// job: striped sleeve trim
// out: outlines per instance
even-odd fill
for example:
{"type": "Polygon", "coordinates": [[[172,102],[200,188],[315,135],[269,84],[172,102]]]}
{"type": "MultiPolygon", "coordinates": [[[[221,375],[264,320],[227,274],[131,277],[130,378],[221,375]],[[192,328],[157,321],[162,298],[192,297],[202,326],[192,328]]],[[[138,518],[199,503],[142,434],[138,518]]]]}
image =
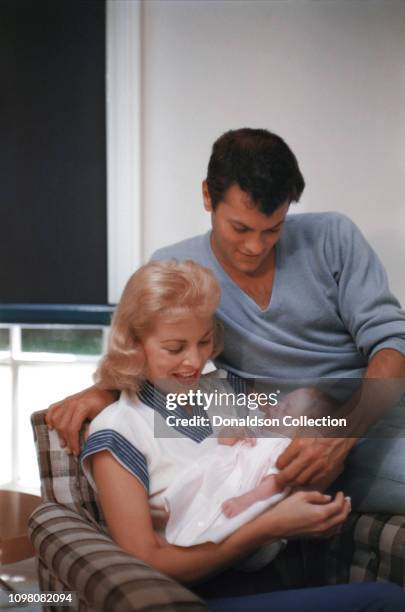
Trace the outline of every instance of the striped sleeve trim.
{"type": "Polygon", "coordinates": [[[134,446],[123,436],[119,433],[113,430],[106,429],[94,433],[90,435],[83,450],[81,457],[82,462],[91,455],[104,450],[110,451],[117,460],[120,463],[130,471],[133,475],[139,479],[149,494],[149,476],[146,459],[143,453],[134,446]]]}

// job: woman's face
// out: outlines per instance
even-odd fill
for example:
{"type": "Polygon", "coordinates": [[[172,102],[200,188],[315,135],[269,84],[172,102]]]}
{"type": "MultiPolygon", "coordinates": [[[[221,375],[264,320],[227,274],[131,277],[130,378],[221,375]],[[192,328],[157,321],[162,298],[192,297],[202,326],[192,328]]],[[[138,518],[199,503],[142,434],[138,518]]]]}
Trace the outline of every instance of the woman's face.
{"type": "Polygon", "coordinates": [[[212,354],[214,341],[214,322],[212,316],[206,317],[198,317],[191,313],[184,315],[181,319],[163,315],[158,317],[151,332],[142,338],[142,343],[146,359],[146,376],[151,382],[160,386],[167,380],[176,381],[182,385],[192,386],[198,383],[203,367],[212,354]]]}

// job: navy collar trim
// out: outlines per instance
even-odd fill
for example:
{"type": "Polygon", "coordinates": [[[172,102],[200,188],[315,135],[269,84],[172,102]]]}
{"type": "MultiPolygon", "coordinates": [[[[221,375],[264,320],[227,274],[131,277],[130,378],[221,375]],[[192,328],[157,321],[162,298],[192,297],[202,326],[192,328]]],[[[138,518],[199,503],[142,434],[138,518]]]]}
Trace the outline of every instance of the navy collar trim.
{"type": "MultiPolygon", "coordinates": [[[[166,406],[166,395],[149,381],[147,379],[138,392],[138,396],[141,401],[155,411],[165,419],[168,415],[173,415],[181,419],[189,419],[193,416],[200,416],[206,419],[208,418],[207,412],[200,406],[194,406],[192,416],[182,407],[178,406],[173,410],[169,410],[166,406]]],[[[206,425],[191,426],[175,425],[172,426],[177,432],[199,443],[212,434],[213,430],[210,422],[206,425]]]]}

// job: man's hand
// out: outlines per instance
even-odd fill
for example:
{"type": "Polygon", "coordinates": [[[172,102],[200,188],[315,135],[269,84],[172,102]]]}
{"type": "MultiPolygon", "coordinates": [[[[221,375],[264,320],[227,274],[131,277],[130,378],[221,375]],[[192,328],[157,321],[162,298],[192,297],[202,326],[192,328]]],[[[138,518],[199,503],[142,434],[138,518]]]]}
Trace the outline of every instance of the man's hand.
{"type": "Polygon", "coordinates": [[[60,441],[61,447],[67,447],[67,451],[79,455],[80,451],[79,434],[81,427],[86,420],[91,420],[107,406],[116,401],[118,397],[118,392],[106,390],[102,390],[93,386],[51,405],[48,409],[45,419],[49,429],[57,431],[60,441]]]}
{"type": "Polygon", "coordinates": [[[339,414],[343,414],[348,418],[350,435],[357,437],[335,438],[296,438],[279,457],[276,466],[281,472],[275,476],[279,487],[300,487],[308,485],[321,489],[326,487],[333,482],[342,470],[346,456],[357,441],[377,419],[384,415],[399,399],[405,387],[405,357],[397,351],[392,349],[382,349],[373,356],[365,373],[362,387],[339,409],[339,414]],[[375,383],[365,379],[376,379],[375,383]]]}
{"type": "Polygon", "coordinates": [[[296,438],[277,459],[276,466],[280,471],[276,476],[277,485],[282,488],[289,486],[295,488],[310,485],[319,489],[324,489],[332,483],[343,470],[344,460],[356,441],[354,438],[296,438]]]}

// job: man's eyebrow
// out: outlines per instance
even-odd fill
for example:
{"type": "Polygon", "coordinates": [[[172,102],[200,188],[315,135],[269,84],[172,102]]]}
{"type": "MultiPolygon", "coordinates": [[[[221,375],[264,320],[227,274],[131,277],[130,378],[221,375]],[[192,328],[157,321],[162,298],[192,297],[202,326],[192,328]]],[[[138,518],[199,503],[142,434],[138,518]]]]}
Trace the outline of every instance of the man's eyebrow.
{"type": "Polygon", "coordinates": [[[267,228],[268,230],[272,230],[277,228],[283,224],[284,223],[284,219],[282,220],[270,228],[267,228]]]}
{"type": "MultiPolygon", "coordinates": [[[[231,223],[232,223],[241,227],[248,230],[249,230],[253,229],[241,221],[234,219],[230,219],[231,223]]],[[[264,230],[265,231],[273,230],[278,228],[283,224],[285,220],[283,219],[273,226],[269,227],[264,230]]]]}
{"type": "Polygon", "coordinates": [[[242,227],[248,229],[252,229],[244,223],[238,220],[234,219],[230,219],[230,220],[233,224],[238,225],[242,227]]]}

